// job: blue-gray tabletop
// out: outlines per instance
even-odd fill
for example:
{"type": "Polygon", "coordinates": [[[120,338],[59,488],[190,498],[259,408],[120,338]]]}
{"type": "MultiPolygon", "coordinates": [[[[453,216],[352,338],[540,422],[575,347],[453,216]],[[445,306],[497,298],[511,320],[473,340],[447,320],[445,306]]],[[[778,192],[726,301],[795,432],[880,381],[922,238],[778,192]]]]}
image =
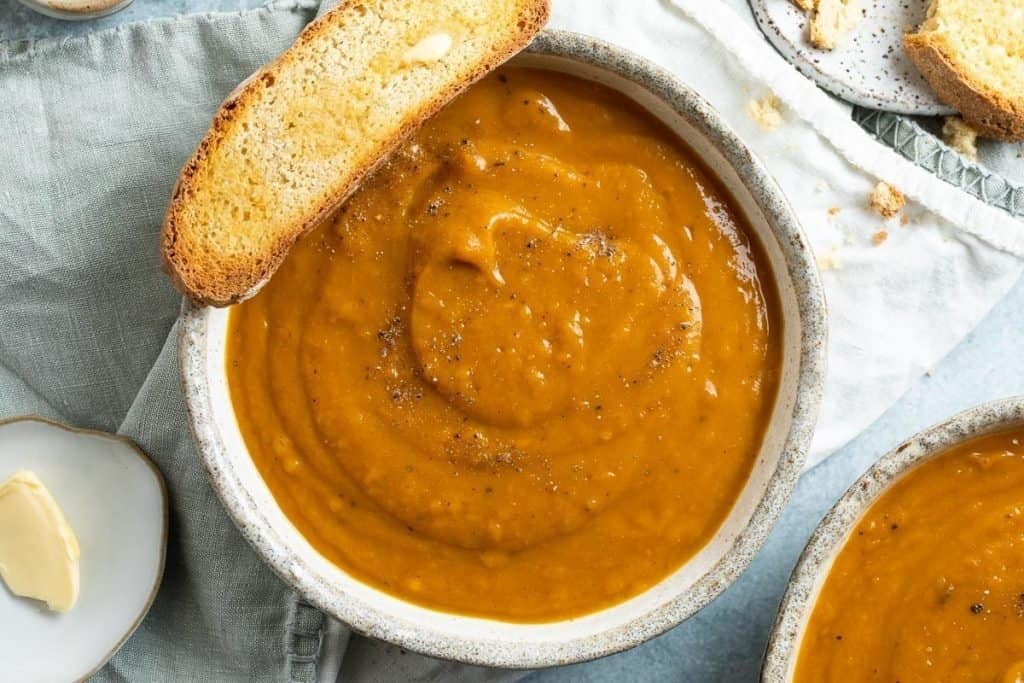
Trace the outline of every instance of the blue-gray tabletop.
{"type": "MultiPolygon", "coordinates": [[[[748,682],[757,680],[761,658],[789,573],[813,528],[846,488],[881,455],[915,432],[960,410],[991,399],[1024,393],[1024,355],[1020,351],[1020,334],[1024,327],[1024,282],[1023,278],[969,336],[860,436],[802,477],[791,501],[766,544],[741,579],[698,615],[666,634],[631,651],[584,664],[536,672],[526,679],[532,683],[553,683],[563,681],[697,681],[748,682]]],[[[0,39],[72,35],[109,27],[123,22],[193,11],[234,11],[260,6],[262,0],[139,0],[117,15],[80,23],[63,22],[38,15],[12,0],[8,0],[0,9],[0,39]]]]}

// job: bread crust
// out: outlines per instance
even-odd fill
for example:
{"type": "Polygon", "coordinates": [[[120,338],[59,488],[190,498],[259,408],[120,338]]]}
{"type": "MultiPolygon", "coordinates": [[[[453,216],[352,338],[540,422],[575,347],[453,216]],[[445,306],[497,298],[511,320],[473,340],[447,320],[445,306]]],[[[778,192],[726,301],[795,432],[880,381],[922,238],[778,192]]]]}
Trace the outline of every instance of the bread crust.
{"type": "Polygon", "coordinates": [[[942,101],[957,109],[966,121],[983,136],[1010,141],[1024,140],[1024,107],[999,93],[975,84],[954,62],[942,48],[941,42],[927,32],[904,35],[904,46],[908,55],[942,101]]]}
{"type": "Polygon", "coordinates": [[[183,168],[173,189],[169,206],[161,229],[161,264],[174,286],[196,304],[222,307],[240,302],[256,294],[278,269],[294,242],[332,214],[355,190],[365,178],[379,168],[393,151],[429,118],[468,87],[524,48],[547,22],[550,13],[549,0],[529,0],[523,4],[515,32],[508,41],[483,58],[466,77],[444,89],[418,110],[404,113],[403,122],[397,133],[380,143],[371,161],[353,172],[345,183],[324,193],[288,233],[280,236],[257,262],[217,263],[217,268],[187,267],[188,254],[182,254],[179,224],[183,209],[196,189],[196,175],[244,109],[250,106],[256,95],[271,84],[279,67],[296,59],[296,47],[314,41],[327,32],[344,23],[346,9],[352,0],[345,0],[336,7],[305,27],[291,47],[240,84],[218,109],[207,133],[183,168]]]}

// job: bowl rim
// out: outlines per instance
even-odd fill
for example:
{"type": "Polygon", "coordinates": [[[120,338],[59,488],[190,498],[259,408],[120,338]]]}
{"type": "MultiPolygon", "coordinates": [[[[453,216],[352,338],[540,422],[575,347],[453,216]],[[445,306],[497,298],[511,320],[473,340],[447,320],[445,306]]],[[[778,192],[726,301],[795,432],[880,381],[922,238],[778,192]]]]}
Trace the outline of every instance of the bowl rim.
{"type": "Polygon", "coordinates": [[[760,679],[764,683],[783,683],[788,682],[797,657],[805,625],[827,573],[853,528],[874,503],[901,478],[919,465],[972,439],[1016,427],[1024,429],[1024,394],[990,401],[968,408],[924,429],[898,445],[872,464],[844,493],[817,525],[797,561],[788,581],[765,649],[760,679]]]}
{"type": "Polygon", "coordinates": [[[747,523],[715,564],[685,591],[636,618],[602,631],[563,641],[519,642],[468,638],[421,627],[326,584],[304,568],[302,561],[290,552],[274,530],[257,516],[255,505],[234,474],[224,471],[220,440],[209,409],[209,383],[205,373],[205,355],[199,348],[205,341],[207,311],[183,299],[179,330],[179,360],[188,416],[202,464],[220,500],[241,533],[272,570],[313,605],[362,635],[376,638],[425,655],[485,666],[512,668],[534,668],[586,661],[632,648],[672,628],[702,609],[744,572],[774,526],[797,481],[814,432],[823,388],[827,345],[826,304],[815,261],[799,223],[780,188],[762,164],[710,104],[665,69],[629,51],[589,35],[546,28],[522,53],[572,60],[610,73],[643,88],[691,125],[729,163],[763,216],[782,256],[782,266],[774,269],[774,281],[791,283],[800,325],[799,363],[792,406],[781,406],[791,414],[777,462],[747,523]]]}

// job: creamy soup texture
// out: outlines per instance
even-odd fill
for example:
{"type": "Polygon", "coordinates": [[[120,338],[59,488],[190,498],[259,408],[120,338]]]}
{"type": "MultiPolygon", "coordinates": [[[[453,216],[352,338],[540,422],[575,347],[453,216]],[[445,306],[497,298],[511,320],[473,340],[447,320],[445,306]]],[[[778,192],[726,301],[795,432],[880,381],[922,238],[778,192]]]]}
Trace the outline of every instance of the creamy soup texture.
{"type": "Polygon", "coordinates": [[[514,621],[547,621],[591,612],[631,597],[668,576],[707,543],[730,511],[756,460],[775,398],[781,363],[779,307],[764,258],[729,196],[671,132],[635,104],[603,86],[546,71],[506,68],[486,78],[425,124],[345,205],[336,217],[300,240],[268,286],[230,313],[227,373],[238,422],[252,457],[285,514],[321,553],[357,578],[401,598],[438,609],[514,621]]]}
{"type": "Polygon", "coordinates": [[[795,677],[797,683],[862,682],[1024,683],[1024,432],[988,436],[956,448],[914,468],[882,495],[855,527],[827,577],[803,637],[795,677]]]}

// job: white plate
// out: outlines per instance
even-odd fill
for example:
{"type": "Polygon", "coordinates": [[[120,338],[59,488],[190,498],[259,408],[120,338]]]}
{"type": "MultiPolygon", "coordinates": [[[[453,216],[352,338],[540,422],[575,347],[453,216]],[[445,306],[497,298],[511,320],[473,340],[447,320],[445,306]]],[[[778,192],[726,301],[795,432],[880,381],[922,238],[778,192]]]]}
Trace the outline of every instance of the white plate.
{"type": "Polygon", "coordinates": [[[65,683],[89,677],[119,649],[149,610],[163,574],[167,529],[167,503],[164,482],[157,468],[134,444],[123,438],[107,434],[72,429],[37,418],[18,418],[0,423],[0,483],[22,468],[34,471],[56,499],[79,541],[81,578],[79,600],[73,609],[63,615],[48,611],[42,603],[14,596],[0,581],[0,680],[24,683],[65,683]]]}
{"type": "Polygon", "coordinates": [[[107,16],[125,8],[133,2],[133,0],[96,0],[92,3],[84,2],[79,8],[73,9],[51,5],[44,0],[18,0],[25,6],[44,15],[58,19],[69,21],[82,21],[107,16]]]}
{"type": "Polygon", "coordinates": [[[917,27],[924,18],[929,2],[925,0],[861,0],[866,15],[832,52],[814,48],[807,39],[807,17],[789,0],[749,0],[752,11],[762,31],[777,50],[804,74],[826,90],[850,102],[874,109],[913,115],[947,115],[955,112],[939,101],[934,92],[906,56],[902,46],[902,38],[906,28],[917,27]]]}

